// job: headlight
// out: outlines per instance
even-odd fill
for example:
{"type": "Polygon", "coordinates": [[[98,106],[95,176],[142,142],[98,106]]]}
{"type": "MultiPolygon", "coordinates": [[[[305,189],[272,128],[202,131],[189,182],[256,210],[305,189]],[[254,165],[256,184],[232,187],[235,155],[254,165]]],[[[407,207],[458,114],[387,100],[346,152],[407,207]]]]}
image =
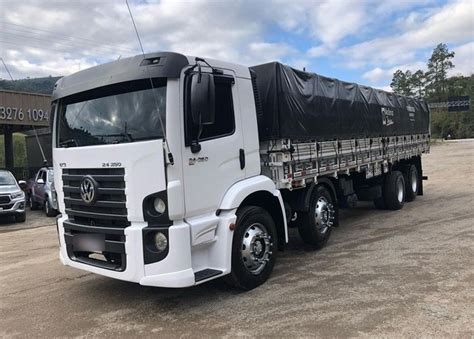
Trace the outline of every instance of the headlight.
{"type": "Polygon", "coordinates": [[[154,208],[157,213],[162,214],[164,213],[166,209],[166,205],[164,201],[160,198],[158,198],[158,197],[154,199],[154,208]]]}
{"type": "Polygon", "coordinates": [[[25,195],[23,191],[19,191],[19,192],[12,193],[11,195],[11,199],[16,199],[22,197],[23,199],[25,195]]]}
{"type": "Polygon", "coordinates": [[[161,232],[157,232],[154,237],[155,246],[158,251],[160,252],[164,251],[167,247],[168,245],[168,241],[166,235],[161,232]]]}

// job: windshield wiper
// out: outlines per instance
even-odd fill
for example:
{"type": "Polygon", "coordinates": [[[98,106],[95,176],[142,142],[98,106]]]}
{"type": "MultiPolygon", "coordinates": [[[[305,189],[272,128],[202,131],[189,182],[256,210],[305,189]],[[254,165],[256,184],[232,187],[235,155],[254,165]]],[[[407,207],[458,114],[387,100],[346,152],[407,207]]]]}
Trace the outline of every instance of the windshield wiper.
{"type": "Polygon", "coordinates": [[[124,134],[126,133],[119,133],[115,134],[99,135],[92,135],[93,137],[100,138],[107,138],[122,137],[124,140],[116,140],[115,143],[119,143],[125,140],[126,139],[127,141],[131,142],[135,141],[134,140],[130,133],[124,134]]]}
{"type": "Polygon", "coordinates": [[[78,144],[76,140],[77,139],[68,139],[59,143],[59,146],[65,148],[72,146],[78,147],[78,144]]]}

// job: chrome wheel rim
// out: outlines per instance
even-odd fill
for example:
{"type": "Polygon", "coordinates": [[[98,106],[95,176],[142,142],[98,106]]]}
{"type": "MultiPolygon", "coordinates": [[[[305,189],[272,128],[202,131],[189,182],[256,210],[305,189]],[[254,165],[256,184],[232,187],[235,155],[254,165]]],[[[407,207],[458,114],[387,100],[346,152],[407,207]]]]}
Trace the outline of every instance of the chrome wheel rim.
{"type": "Polygon", "coordinates": [[[334,207],[328,200],[328,199],[323,196],[320,196],[316,203],[315,210],[315,223],[318,230],[320,234],[325,234],[333,224],[334,220],[335,211],[334,207]]]}
{"type": "Polygon", "coordinates": [[[262,272],[267,264],[270,260],[272,253],[272,247],[273,245],[272,240],[265,226],[260,223],[252,223],[243,234],[243,237],[241,251],[241,257],[245,268],[252,274],[257,275],[262,272]]]}
{"type": "Polygon", "coordinates": [[[404,198],[404,185],[402,180],[399,180],[397,184],[398,192],[397,198],[398,198],[399,203],[402,203],[404,198]]]}

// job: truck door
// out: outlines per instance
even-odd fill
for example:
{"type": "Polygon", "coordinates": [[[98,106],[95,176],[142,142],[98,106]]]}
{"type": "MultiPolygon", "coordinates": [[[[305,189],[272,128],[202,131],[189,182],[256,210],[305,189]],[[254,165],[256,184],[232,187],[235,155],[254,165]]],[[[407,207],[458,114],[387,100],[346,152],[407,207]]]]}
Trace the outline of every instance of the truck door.
{"type": "MultiPolygon", "coordinates": [[[[200,152],[193,153],[190,146],[193,140],[196,140],[198,128],[192,121],[191,113],[187,110],[185,102],[185,124],[185,148],[183,152],[183,172],[186,216],[188,217],[208,212],[216,211],[226,191],[236,182],[245,177],[245,169],[240,155],[243,151],[243,139],[241,129],[239,98],[233,75],[229,73],[221,75],[214,75],[215,91],[215,124],[203,126],[199,142],[201,148],[200,152]]],[[[185,79],[184,88],[185,93],[184,100],[189,100],[190,82],[185,79]]]]}

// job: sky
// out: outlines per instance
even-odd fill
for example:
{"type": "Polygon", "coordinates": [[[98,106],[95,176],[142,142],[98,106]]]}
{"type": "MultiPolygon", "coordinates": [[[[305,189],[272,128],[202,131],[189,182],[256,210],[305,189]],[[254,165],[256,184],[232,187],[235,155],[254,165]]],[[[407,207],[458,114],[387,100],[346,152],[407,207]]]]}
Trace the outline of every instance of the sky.
{"type": "MultiPolygon", "coordinates": [[[[434,47],[443,41],[455,53],[454,61],[455,67],[449,75],[469,75],[474,73],[474,0],[468,0],[286,0],[200,0],[186,1],[172,0],[150,1],[129,0],[145,51],[172,51],[244,64],[249,66],[272,61],[281,61],[293,67],[344,80],[388,90],[395,69],[410,70],[424,69],[434,47]]],[[[33,77],[65,75],[99,64],[140,53],[138,41],[124,0],[0,0],[0,57],[4,60],[14,79],[33,77]]],[[[0,78],[10,78],[0,63],[0,78]]]]}

